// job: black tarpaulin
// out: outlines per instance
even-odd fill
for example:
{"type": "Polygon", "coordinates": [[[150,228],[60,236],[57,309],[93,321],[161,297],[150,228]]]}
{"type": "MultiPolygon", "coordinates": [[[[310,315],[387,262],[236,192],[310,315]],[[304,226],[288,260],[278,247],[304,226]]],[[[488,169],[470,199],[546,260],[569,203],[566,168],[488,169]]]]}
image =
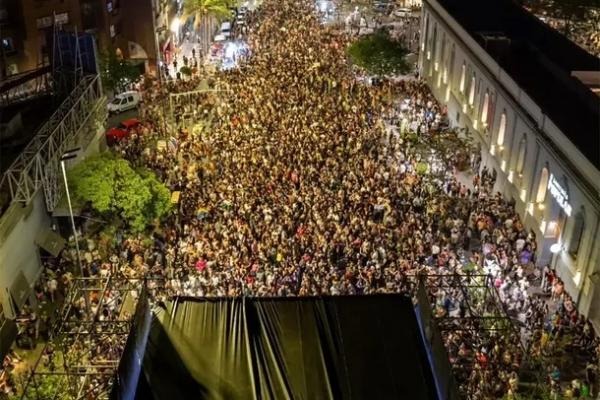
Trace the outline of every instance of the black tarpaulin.
{"type": "Polygon", "coordinates": [[[142,366],[142,372],[136,392],[137,399],[365,399],[436,399],[435,388],[411,301],[399,294],[357,297],[229,299],[176,299],[154,313],[142,366]]]}

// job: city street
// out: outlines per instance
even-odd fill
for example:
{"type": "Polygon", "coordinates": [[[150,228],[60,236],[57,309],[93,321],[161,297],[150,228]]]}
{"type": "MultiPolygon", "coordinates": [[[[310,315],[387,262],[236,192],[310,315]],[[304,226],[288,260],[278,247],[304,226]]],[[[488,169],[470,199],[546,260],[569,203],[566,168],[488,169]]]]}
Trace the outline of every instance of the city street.
{"type": "MultiPolygon", "coordinates": [[[[184,64],[183,57],[215,66],[184,79],[152,80],[141,92],[143,101],[137,109],[110,116],[106,129],[132,117],[141,121],[113,140],[105,153],[89,156],[64,174],[70,208],[72,195],[82,210],[54,220],[74,227],[58,255],[44,257],[44,269],[34,289],[36,305],[19,309],[19,345],[12,346],[9,393],[25,393],[26,400],[60,400],[108,399],[111,392],[139,399],[171,400],[205,398],[247,400],[240,393],[254,393],[256,398],[308,398],[310,378],[320,383],[331,398],[345,399],[337,385],[337,364],[322,354],[343,348],[342,313],[357,338],[351,346],[388,354],[382,340],[365,343],[352,309],[327,309],[336,319],[338,333],[295,370],[294,382],[282,382],[281,354],[309,347],[308,335],[266,324],[265,332],[250,334],[241,327],[277,315],[269,306],[246,315],[249,300],[301,301],[307,297],[326,302],[333,295],[350,299],[376,319],[395,309],[375,309],[360,303],[367,296],[404,299],[414,329],[410,335],[420,345],[420,365],[403,363],[402,357],[377,360],[388,373],[376,378],[389,383],[395,394],[381,398],[420,399],[465,398],[477,400],[540,398],[590,399],[598,393],[596,372],[600,340],[552,265],[539,262],[539,231],[524,223],[545,210],[546,202],[568,203],[570,197],[544,166],[547,187],[535,190],[535,200],[522,198],[528,210],[522,213],[508,183],[526,178],[525,153],[508,151],[506,110],[488,121],[489,91],[478,93],[477,76],[465,64],[449,73],[445,39],[442,51],[426,49],[416,64],[422,39],[420,14],[392,15],[392,4],[377,2],[388,14],[375,14],[375,4],[344,3],[336,11],[335,2],[304,0],[251,0],[248,9],[248,52],[231,55],[224,48],[214,60],[197,42],[211,43],[217,33],[203,28],[188,34],[182,21],[175,64],[167,65],[171,79],[184,64]],[[393,49],[395,66],[410,64],[408,70],[367,69],[349,49],[383,26],[391,31],[374,59],[391,64],[381,53],[393,49]],[[175,313],[180,301],[227,304],[206,318],[195,318],[189,309],[175,313]],[[393,366],[429,384],[419,397],[411,397],[413,387],[397,387],[393,366]],[[470,126],[453,123],[448,101],[450,93],[463,102],[470,126]],[[482,122],[488,130],[489,150],[474,142],[468,130],[482,122]],[[244,321],[229,319],[208,338],[209,327],[239,305],[244,321]],[[334,365],[317,377],[311,363],[334,365]],[[270,330],[284,333],[288,342],[276,343],[270,330]],[[502,167],[487,166],[498,151],[502,167]],[[233,387],[232,382],[243,382],[244,388],[233,387]]],[[[317,338],[325,322],[305,311],[289,316],[290,326],[313,320],[317,338]]],[[[354,379],[368,378],[361,359],[349,363],[354,379]]],[[[405,345],[391,337],[396,355],[405,345]]],[[[566,245],[561,242],[552,248],[558,255],[566,245]]],[[[243,46],[232,38],[225,45],[243,46]]],[[[54,226],[50,238],[63,228],[54,226]]]]}

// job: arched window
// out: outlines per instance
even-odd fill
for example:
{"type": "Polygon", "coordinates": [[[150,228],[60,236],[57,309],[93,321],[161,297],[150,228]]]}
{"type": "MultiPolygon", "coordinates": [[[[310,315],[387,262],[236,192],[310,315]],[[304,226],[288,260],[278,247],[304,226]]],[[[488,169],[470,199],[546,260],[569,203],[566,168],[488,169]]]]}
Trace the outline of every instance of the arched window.
{"type": "Polygon", "coordinates": [[[448,73],[443,77],[444,84],[448,84],[448,75],[453,76],[454,69],[455,55],[455,46],[456,45],[452,44],[448,69],[448,73]]]}
{"type": "Polygon", "coordinates": [[[436,52],[437,46],[437,24],[434,24],[432,42],[431,47],[431,51],[428,51],[427,54],[427,59],[430,60],[431,58],[432,52],[435,56],[436,52]]]}
{"type": "Polygon", "coordinates": [[[460,80],[459,89],[461,93],[464,93],[465,88],[466,72],[466,65],[464,61],[461,68],[461,75],[460,80]]]}
{"type": "Polygon", "coordinates": [[[424,26],[423,33],[424,31],[423,40],[421,46],[421,50],[424,51],[425,51],[425,47],[427,43],[429,35],[428,33],[429,27],[429,14],[425,14],[424,26]]]}
{"type": "Polygon", "coordinates": [[[488,121],[489,101],[489,92],[487,89],[484,95],[483,106],[481,116],[481,122],[485,125],[487,125],[488,121]]]}
{"type": "Polygon", "coordinates": [[[501,115],[500,121],[497,138],[497,145],[501,147],[504,143],[505,134],[507,121],[506,115],[506,111],[504,110],[501,115]]]}
{"type": "Polygon", "coordinates": [[[568,249],[569,254],[575,258],[577,257],[579,251],[582,238],[585,227],[585,213],[583,209],[579,211],[575,217],[568,249]]]}
{"type": "Polygon", "coordinates": [[[441,49],[435,56],[435,62],[434,67],[437,72],[439,68],[440,59],[443,63],[445,59],[446,45],[446,38],[445,34],[443,34],[442,39],[442,44],[441,49]]]}
{"type": "Polygon", "coordinates": [[[475,93],[476,79],[475,73],[473,73],[472,76],[470,88],[469,97],[468,101],[471,106],[474,104],[475,93]]]}
{"type": "Polygon", "coordinates": [[[548,187],[549,177],[549,172],[547,167],[544,167],[541,172],[540,180],[538,186],[538,188],[536,196],[536,201],[537,203],[541,203],[545,201],[546,196],[548,187]]]}
{"type": "Polygon", "coordinates": [[[527,147],[527,143],[526,136],[524,136],[521,140],[519,144],[518,154],[517,158],[516,169],[517,174],[522,175],[524,168],[524,164],[526,153],[527,147]]]}

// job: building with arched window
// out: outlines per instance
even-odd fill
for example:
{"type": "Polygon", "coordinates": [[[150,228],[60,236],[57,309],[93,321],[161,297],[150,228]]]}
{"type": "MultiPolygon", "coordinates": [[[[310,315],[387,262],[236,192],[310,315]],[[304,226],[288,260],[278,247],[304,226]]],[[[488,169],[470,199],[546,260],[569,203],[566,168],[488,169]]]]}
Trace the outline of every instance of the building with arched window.
{"type": "Polygon", "coordinates": [[[538,266],[551,264],[565,283],[565,287],[577,302],[579,310],[590,317],[600,329],[600,247],[594,244],[600,241],[600,99],[588,85],[595,81],[600,84],[599,61],[510,0],[425,0],[423,6],[424,24],[422,38],[431,37],[443,38],[445,47],[451,48],[451,55],[440,70],[433,68],[431,60],[425,55],[442,45],[423,41],[418,66],[437,99],[446,106],[451,124],[468,130],[481,149],[482,165],[497,172],[496,190],[513,199],[525,225],[535,233],[538,243],[538,266]],[[558,243],[561,250],[553,256],[549,248],[558,243]],[[448,70],[450,78],[440,78],[448,70]]]}

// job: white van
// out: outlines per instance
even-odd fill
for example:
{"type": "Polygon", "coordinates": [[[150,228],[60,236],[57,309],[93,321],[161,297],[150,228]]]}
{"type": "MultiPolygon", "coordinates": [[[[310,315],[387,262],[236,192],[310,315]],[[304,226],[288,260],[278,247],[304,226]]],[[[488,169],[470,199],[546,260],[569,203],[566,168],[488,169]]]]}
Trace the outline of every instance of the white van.
{"type": "Polygon", "coordinates": [[[116,114],[128,110],[136,108],[139,104],[141,98],[139,92],[135,91],[128,91],[117,95],[115,97],[107,106],[109,114],[116,114]]]}
{"type": "Polygon", "coordinates": [[[221,26],[220,33],[223,35],[227,38],[229,38],[231,35],[231,23],[229,22],[223,22],[221,26]]]}

